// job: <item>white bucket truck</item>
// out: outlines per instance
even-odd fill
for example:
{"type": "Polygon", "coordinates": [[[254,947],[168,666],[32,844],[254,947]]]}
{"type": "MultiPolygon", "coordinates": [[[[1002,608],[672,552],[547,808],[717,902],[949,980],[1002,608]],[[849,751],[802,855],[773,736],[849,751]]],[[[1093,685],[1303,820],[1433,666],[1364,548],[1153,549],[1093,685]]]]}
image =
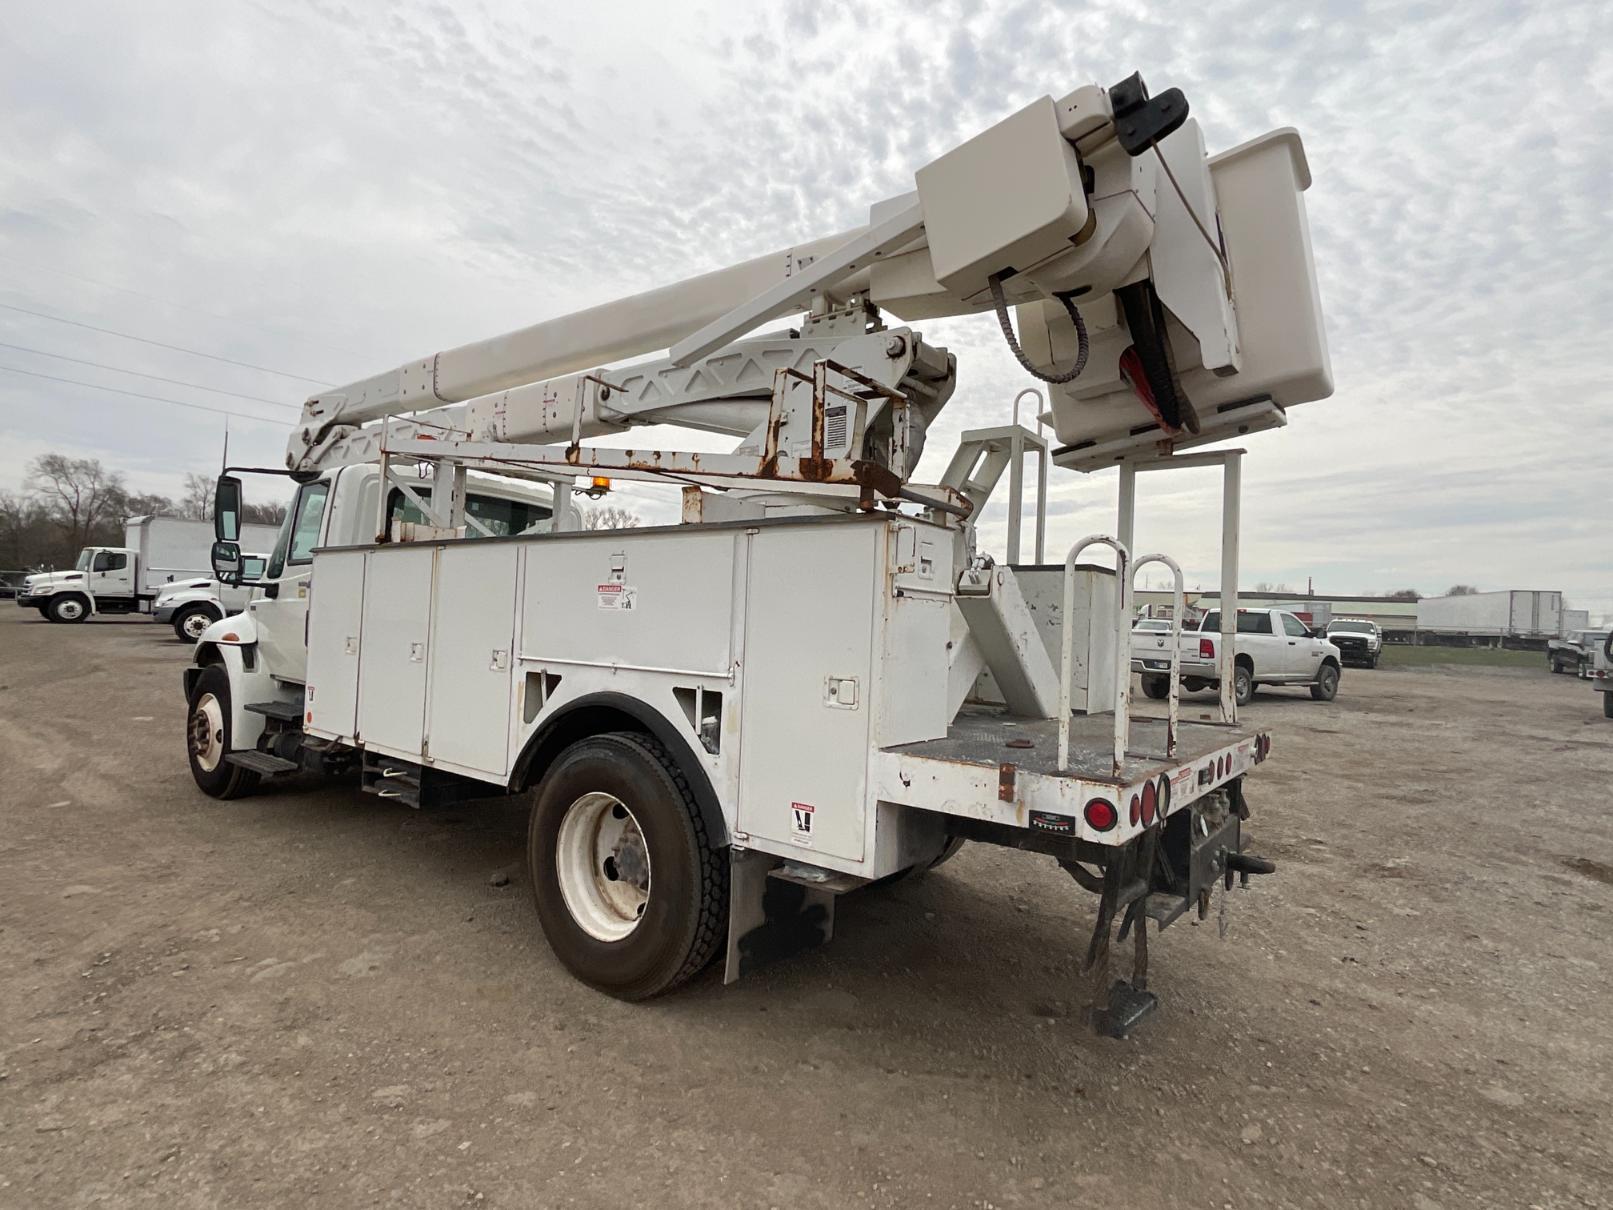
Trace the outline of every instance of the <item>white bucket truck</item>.
{"type": "MultiPolygon", "coordinates": [[[[1135,78],[1039,100],[917,171],[914,192],[875,204],[866,227],[430,357],[306,401],[282,470],[298,485],[258,600],[205,631],[185,678],[190,768],[204,792],[228,799],[282,773],[361,771],[363,788],[412,806],[509,793],[531,801],[528,871],[541,926],[563,966],[597,989],[632,1000],[670,990],[722,956],[728,976],[830,937],[836,896],[876,880],[936,865],[968,839],[1050,856],[1098,901],[1087,947],[1097,1027],[1121,1034],[1156,1004],[1147,987],[1147,925],[1163,926],[1269,864],[1243,852],[1244,777],[1269,754],[1269,737],[1239,724],[1228,692],[1219,721],[1179,722],[1174,689],[1163,719],[1130,717],[1131,572],[1130,538],[1129,474],[1173,464],[1175,450],[1285,423],[1287,407],[1328,396],[1332,386],[1301,194],[1310,181],[1297,134],[1279,130],[1210,158],[1179,90],[1152,97],[1135,78]],[[939,484],[913,481],[927,429],[953,392],[957,362],[904,321],[994,311],[1026,370],[1049,384],[1054,464],[1080,470],[1126,467],[1119,535],[1078,542],[1058,574],[1058,596],[1032,611],[1013,568],[977,550],[973,521],[1016,452],[1042,439],[1014,426],[969,432],[939,484]],[[683,493],[680,525],[579,533],[570,497],[602,478],[668,483],[683,493]],[[666,422],[739,437],[729,454],[598,446],[591,439],[666,422]],[[1135,946],[1129,979],[1106,976],[1115,928],[1135,946]],[[1114,552],[1114,569],[1079,561],[1094,544],[1114,552]]],[[[1237,450],[1192,455],[1225,468],[1223,583],[1236,584],[1237,450]]],[[[239,479],[219,482],[217,568],[236,573],[239,479]]]]}

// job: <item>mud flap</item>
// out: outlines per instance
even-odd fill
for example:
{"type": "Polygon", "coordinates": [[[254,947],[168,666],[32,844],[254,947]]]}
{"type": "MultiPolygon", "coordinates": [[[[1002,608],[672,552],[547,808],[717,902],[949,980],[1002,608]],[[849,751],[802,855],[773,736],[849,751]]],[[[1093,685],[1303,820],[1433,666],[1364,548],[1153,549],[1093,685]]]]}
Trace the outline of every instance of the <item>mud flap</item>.
{"type": "Polygon", "coordinates": [[[834,893],[769,877],[769,871],[780,862],[776,856],[732,848],[731,855],[729,928],[724,981],[727,985],[763,965],[824,944],[833,937],[834,893]]]}

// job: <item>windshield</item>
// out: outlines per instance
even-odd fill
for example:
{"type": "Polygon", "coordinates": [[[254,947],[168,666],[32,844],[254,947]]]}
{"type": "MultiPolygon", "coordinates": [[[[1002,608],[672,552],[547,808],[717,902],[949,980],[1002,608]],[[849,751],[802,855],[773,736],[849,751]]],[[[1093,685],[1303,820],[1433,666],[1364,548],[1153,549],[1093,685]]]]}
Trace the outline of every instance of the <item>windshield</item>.
{"type": "Polygon", "coordinates": [[[1328,627],[1329,634],[1338,632],[1372,634],[1372,624],[1364,621],[1338,621],[1331,623],[1328,627]]]}
{"type": "Polygon", "coordinates": [[[77,571],[86,571],[90,570],[93,559],[94,551],[90,548],[85,548],[80,554],[74,566],[77,571]]]}

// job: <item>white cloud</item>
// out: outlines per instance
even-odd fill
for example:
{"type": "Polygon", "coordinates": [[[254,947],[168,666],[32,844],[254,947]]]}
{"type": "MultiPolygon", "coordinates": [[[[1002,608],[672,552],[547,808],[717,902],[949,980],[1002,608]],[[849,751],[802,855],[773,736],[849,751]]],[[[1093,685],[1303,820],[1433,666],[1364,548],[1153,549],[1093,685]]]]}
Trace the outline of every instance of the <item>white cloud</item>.
{"type": "MultiPolygon", "coordinates": [[[[1315,580],[1332,591],[1450,584],[1559,587],[1593,608],[1613,610],[1605,488],[1594,481],[1613,441],[1600,365],[1613,298],[1605,199],[1613,179],[1613,11],[1601,3],[1343,4],[1305,10],[1243,1],[1195,6],[1117,4],[734,5],[462,6],[313,1],[301,5],[53,6],[14,16],[0,40],[0,84],[9,132],[0,147],[0,300],[332,382],[861,221],[869,202],[908,187],[916,165],[1036,95],[1143,71],[1154,87],[1182,86],[1216,149],[1283,123],[1302,129],[1316,181],[1308,200],[1339,391],[1334,400],[1295,410],[1288,430],[1251,437],[1245,470],[1244,579],[1315,580]]],[[[91,449],[154,488],[216,463],[220,418],[0,373],[0,482],[13,482],[40,448],[91,449]]],[[[0,311],[0,340],[296,402],[303,385],[0,311]]],[[[930,471],[961,428],[1003,421],[1023,380],[987,319],[922,325],[961,354],[960,389],[931,442],[930,471]]],[[[1214,582],[1216,494],[1203,474],[1146,486],[1138,542],[1179,554],[1194,577],[1214,582]]],[[[238,456],[277,463],[288,412],[0,350],[4,364],[270,416],[234,431],[238,456]]],[[[1053,550],[1112,523],[1113,479],[1054,474],[1053,550]]]]}

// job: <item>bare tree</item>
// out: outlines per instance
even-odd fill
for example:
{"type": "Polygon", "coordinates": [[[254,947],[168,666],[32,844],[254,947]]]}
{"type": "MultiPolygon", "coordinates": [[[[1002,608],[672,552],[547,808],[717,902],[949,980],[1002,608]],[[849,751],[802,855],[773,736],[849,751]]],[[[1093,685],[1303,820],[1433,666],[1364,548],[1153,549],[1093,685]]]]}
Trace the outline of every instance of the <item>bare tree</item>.
{"type": "Polygon", "coordinates": [[[1254,586],[1253,591],[1258,594],[1285,593],[1292,591],[1286,583],[1277,583],[1262,581],[1254,586]]]}
{"type": "Polygon", "coordinates": [[[284,521],[287,510],[285,503],[260,504],[242,503],[242,522],[250,524],[280,525],[284,521]]]}
{"type": "Polygon", "coordinates": [[[39,494],[50,520],[61,530],[67,546],[74,550],[87,544],[90,533],[99,525],[108,521],[126,497],[121,473],[107,471],[97,459],[73,459],[61,454],[52,453],[39,456],[30,464],[28,486],[39,494]]]}
{"type": "Polygon", "coordinates": [[[179,515],[185,519],[205,521],[211,519],[212,514],[216,477],[188,472],[184,480],[184,489],[179,501],[179,515]]]}
{"type": "Polygon", "coordinates": [[[606,505],[584,509],[581,515],[582,528],[586,530],[606,530],[638,527],[641,523],[640,517],[629,509],[615,505],[606,505]]]}
{"type": "Polygon", "coordinates": [[[1409,600],[1413,601],[1418,600],[1423,596],[1418,589],[1405,588],[1392,591],[1387,594],[1387,599],[1396,600],[1409,600]]]}
{"type": "Polygon", "coordinates": [[[1450,596],[1476,595],[1480,590],[1475,586],[1463,584],[1457,584],[1450,587],[1445,595],[1450,596]]]}

